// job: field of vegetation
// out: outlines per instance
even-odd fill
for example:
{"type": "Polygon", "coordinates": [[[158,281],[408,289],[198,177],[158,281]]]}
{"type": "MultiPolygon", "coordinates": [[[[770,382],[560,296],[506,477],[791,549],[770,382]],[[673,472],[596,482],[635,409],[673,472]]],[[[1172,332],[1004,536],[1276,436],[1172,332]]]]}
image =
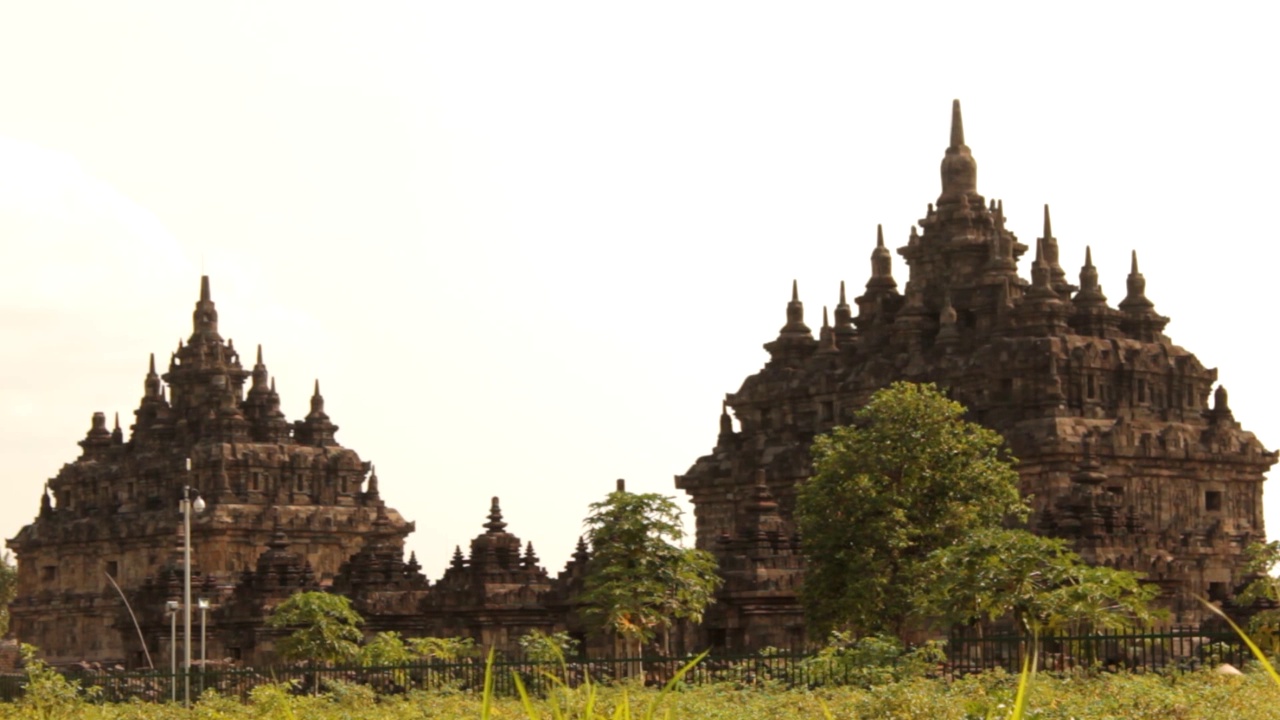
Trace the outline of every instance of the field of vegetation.
{"type": "MultiPolygon", "coordinates": [[[[481,693],[417,692],[381,697],[365,686],[338,684],[319,695],[296,695],[287,684],[255,688],[248,702],[207,694],[189,710],[169,703],[95,703],[53,678],[36,676],[22,701],[0,705],[0,718],[206,719],[271,718],[312,720],[442,718],[671,718],[707,720],[741,720],[799,718],[920,718],[957,719],[1011,717],[1019,678],[996,672],[958,680],[908,679],[868,688],[839,687],[800,691],[766,687],[740,688],[729,684],[692,686],[662,694],[659,690],[625,686],[569,689],[539,699],[485,698],[481,693]]],[[[1037,675],[1030,686],[1024,717],[1050,719],[1121,718],[1184,719],[1200,718],[1273,719],[1280,704],[1280,687],[1262,671],[1235,676],[1199,671],[1174,674],[1082,674],[1064,677],[1037,675]]]]}

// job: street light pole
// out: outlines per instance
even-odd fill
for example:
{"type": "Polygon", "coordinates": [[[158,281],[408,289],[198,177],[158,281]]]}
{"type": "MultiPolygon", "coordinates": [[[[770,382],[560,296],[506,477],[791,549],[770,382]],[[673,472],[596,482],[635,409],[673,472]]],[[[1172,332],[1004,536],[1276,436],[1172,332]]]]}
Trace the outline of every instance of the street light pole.
{"type": "Polygon", "coordinates": [[[201,633],[200,652],[201,674],[201,691],[203,694],[204,686],[204,678],[207,671],[206,648],[206,616],[210,606],[210,600],[202,598],[198,600],[197,604],[201,614],[201,633]]]}
{"type": "MultiPolygon", "coordinates": [[[[184,485],[180,508],[183,514],[184,532],[183,554],[184,560],[184,596],[183,600],[184,622],[184,707],[190,707],[190,681],[191,659],[192,613],[191,590],[191,517],[193,510],[198,513],[203,511],[205,505],[197,490],[194,502],[191,497],[193,489],[188,485],[184,485]]],[[[191,467],[191,458],[186,458],[186,470],[189,478],[191,467]]]]}
{"type": "Polygon", "coordinates": [[[177,629],[176,625],[178,605],[177,601],[170,600],[165,604],[171,619],[171,641],[169,652],[171,663],[171,675],[170,679],[171,695],[171,702],[176,702],[177,657],[177,629]]]}

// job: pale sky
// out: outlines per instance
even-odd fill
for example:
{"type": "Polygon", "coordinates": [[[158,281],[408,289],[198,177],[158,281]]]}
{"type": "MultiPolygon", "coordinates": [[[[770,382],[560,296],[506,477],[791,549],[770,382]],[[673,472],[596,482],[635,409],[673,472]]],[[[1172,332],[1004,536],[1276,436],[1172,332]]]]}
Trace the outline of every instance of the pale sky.
{"type": "MultiPolygon", "coordinates": [[[[1276,196],[1280,196],[1275,5],[1008,4],[605,2],[574,3],[9,3],[0,25],[0,452],[6,473],[0,530],[7,539],[36,515],[41,484],[74,458],[95,410],[133,420],[150,351],[163,362],[189,328],[202,270],[210,275],[222,331],[247,355],[260,342],[291,421],[304,415],[317,377],[341,442],[377,465],[383,497],[419,527],[408,541],[434,582],[454,549],[482,531],[490,495],[500,495],[510,531],[533,543],[552,575],[564,567],[588,507],[626,477],[629,490],[678,494],[672,479],[714,446],[720,400],[764,363],[795,278],[812,328],[844,279],[860,295],[878,222],[896,248],[936,196],[953,97],[961,100],[982,194],[1003,200],[1009,227],[1025,244],[1040,235],[1041,205],[1049,202],[1065,268],[1073,282],[1088,243],[1112,305],[1122,300],[1130,250],[1136,249],[1157,311],[1173,318],[1166,333],[1220,373],[1238,419],[1270,448],[1280,445],[1275,369],[1276,196]]],[[[1280,491],[1267,491],[1267,523],[1280,529],[1280,491]]]]}

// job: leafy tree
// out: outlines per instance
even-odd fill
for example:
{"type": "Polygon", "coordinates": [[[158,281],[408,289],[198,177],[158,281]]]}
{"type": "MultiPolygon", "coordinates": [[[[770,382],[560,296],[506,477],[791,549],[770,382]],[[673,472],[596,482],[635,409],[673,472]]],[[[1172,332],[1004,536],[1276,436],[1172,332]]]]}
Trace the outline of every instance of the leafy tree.
{"type": "Polygon", "coordinates": [[[682,513],[670,497],[652,493],[635,494],[620,487],[603,501],[592,504],[585,523],[592,552],[588,562],[583,594],[578,598],[586,607],[585,614],[597,627],[621,640],[623,653],[638,656],[644,643],[652,641],[659,631],[668,631],[676,620],[685,619],[698,623],[722,581],[716,572],[716,561],[709,552],[680,546],[684,536],[680,520],[682,513]]]}
{"type": "Polygon", "coordinates": [[[293,632],[278,644],[279,655],[287,661],[300,661],[330,664],[356,661],[360,655],[360,643],[362,635],[358,627],[364,620],[351,606],[348,599],[339,595],[312,591],[297,593],[275,608],[265,623],[271,628],[294,628],[293,632]]]}
{"type": "Polygon", "coordinates": [[[10,554],[6,551],[0,561],[0,638],[8,633],[10,619],[9,612],[9,605],[17,594],[17,567],[12,564],[10,554]]]}
{"type": "Polygon", "coordinates": [[[982,528],[954,545],[933,551],[919,566],[914,606],[924,615],[944,624],[965,624],[982,620],[994,620],[1010,615],[1024,632],[1034,634],[1065,629],[1081,631],[1116,628],[1149,621],[1155,615],[1148,605],[1159,593],[1158,587],[1141,583],[1139,574],[1110,568],[1089,566],[1060,539],[1040,537],[1020,529],[982,528]]]}
{"type": "Polygon", "coordinates": [[[1247,629],[1257,644],[1272,653],[1280,651],[1280,579],[1272,574],[1280,560],[1280,541],[1254,542],[1246,548],[1247,560],[1244,569],[1245,577],[1249,580],[1242,591],[1234,599],[1234,604],[1241,607],[1258,609],[1249,620],[1247,629]]]}
{"type": "Polygon", "coordinates": [[[863,633],[888,632],[901,635],[912,612],[913,581],[920,563],[933,551],[950,545],[979,529],[999,526],[1008,519],[1025,517],[1027,509],[1017,488],[1018,478],[998,433],[963,419],[964,407],[944,397],[935,386],[899,382],[877,392],[857,414],[853,426],[839,427],[815,440],[812,450],[815,462],[813,476],[798,486],[795,515],[808,565],[800,595],[813,636],[822,637],[837,629],[852,629],[863,633]]]}

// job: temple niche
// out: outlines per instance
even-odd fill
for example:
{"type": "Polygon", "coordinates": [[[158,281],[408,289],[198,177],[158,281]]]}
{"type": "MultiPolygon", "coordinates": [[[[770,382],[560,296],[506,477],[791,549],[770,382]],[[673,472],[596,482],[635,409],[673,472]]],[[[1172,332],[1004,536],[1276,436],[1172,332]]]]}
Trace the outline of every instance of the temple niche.
{"type": "Polygon", "coordinates": [[[794,282],[779,336],[764,346],[770,356],[764,367],[726,397],[716,447],[675,480],[694,503],[698,546],[716,553],[728,581],[703,629],[710,643],[749,650],[797,637],[803,625],[795,590],[803,572],[791,522],[796,485],[811,473],[809,447],[814,437],[849,421],[874,391],[895,381],[934,382],[969,409],[970,418],[1002,433],[1018,460],[1023,492],[1031,497],[1033,531],[1070,539],[1089,562],[1140,571],[1160,586],[1174,623],[1202,619],[1196,596],[1225,600],[1241,580],[1242,549],[1251,541],[1264,539],[1261,483],[1277,457],[1235,421],[1216,373],[1163,334],[1169,319],[1156,312],[1134,253],[1120,303],[1110,306],[1087,248],[1076,285],[1067,279],[1046,205],[1040,237],[1025,245],[1006,227],[1003,203],[977,194],[977,164],[965,142],[959,102],[953,104],[950,141],[941,164],[942,192],[896,251],[907,266],[906,282],[899,286],[882,230],[878,229],[864,292],[849,303],[843,282],[832,314],[825,310],[815,339],[794,282]],[[1031,252],[1030,280],[1018,274],[1018,261],[1031,252]]]}

